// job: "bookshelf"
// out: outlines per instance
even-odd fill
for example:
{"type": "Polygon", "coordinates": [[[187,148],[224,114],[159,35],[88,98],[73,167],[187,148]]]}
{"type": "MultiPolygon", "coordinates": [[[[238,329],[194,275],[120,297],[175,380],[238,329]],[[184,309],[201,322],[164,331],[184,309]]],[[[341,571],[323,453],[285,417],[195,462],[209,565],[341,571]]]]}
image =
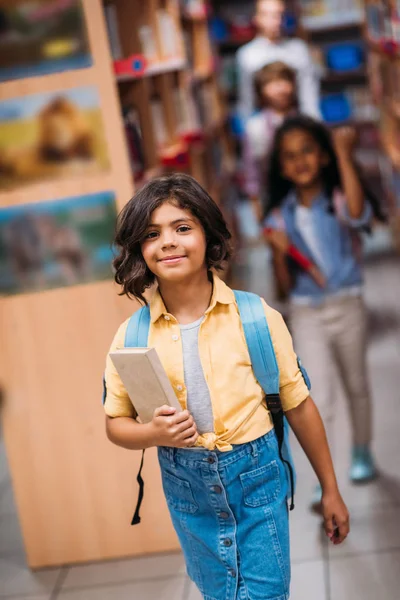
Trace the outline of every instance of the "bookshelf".
{"type": "Polygon", "coordinates": [[[208,33],[207,6],[205,1],[150,0],[144,4],[141,0],[106,0],[104,8],[117,87],[124,119],[135,188],[139,186],[153,175],[174,170],[186,171],[196,177],[204,187],[214,194],[214,199],[223,207],[224,201],[220,181],[229,175],[230,163],[230,146],[224,102],[219,91],[215,70],[216,65],[208,33]],[[211,165],[208,157],[217,144],[220,148],[221,162],[211,165]]]}
{"type": "Polygon", "coordinates": [[[380,113],[373,96],[369,56],[370,48],[365,32],[366,24],[364,6],[362,0],[354,0],[350,3],[341,0],[310,2],[306,0],[298,0],[302,26],[306,36],[311,46],[315,62],[319,70],[321,81],[321,112],[326,123],[332,127],[349,124],[358,130],[358,141],[355,151],[355,158],[362,168],[370,186],[384,203],[386,198],[382,165],[384,161],[382,150],[379,121],[380,113]]]}
{"type": "Polygon", "coordinates": [[[388,198],[388,203],[390,222],[395,246],[400,252],[400,89],[399,85],[400,65],[400,4],[394,0],[379,1],[365,0],[365,7],[366,20],[364,33],[369,49],[369,58],[368,65],[372,96],[379,111],[379,128],[382,145],[385,151],[386,159],[381,162],[381,168],[383,175],[385,188],[388,198]]]}

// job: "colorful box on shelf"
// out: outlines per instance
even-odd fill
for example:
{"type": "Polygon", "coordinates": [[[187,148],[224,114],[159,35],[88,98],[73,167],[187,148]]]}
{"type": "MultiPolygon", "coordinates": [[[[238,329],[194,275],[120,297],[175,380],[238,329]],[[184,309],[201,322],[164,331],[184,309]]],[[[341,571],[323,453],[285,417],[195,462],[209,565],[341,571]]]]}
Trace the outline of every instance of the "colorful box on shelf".
{"type": "Polygon", "coordinates": [[[182,168],[188,166],[189,162],[189,155],[188,148],[187,144],[181,143],[180,145],[179,143],[172,146],[161,149],[159,153],[161,164],[166,167],[182,168]]]}
{"type": "Polygon", "coordinates": [[[192,130],[188,130],[181,133],[181,137],[184,142],[188,144],[191,144],[200,142],[204,141],[205,135],[203,130],[199,129],[196,129],[192,130]]]}
{"type": "Polygon", "coordinates": [[[152,76],[184,69],[187,65],[185,58],[180,57],[164,59],[156,62],[149,63],[146,59],[144,55],[138,54],[125,59],[114,61],[114,70],[118,80],[140,78],[146,76],[152,76]]]}
{"type": "Polygon", "coordinates": [[[352,115],[352,108],[348,98],[344,93],[338,93],[336,94],[330,94],[321,98],[320,103],[320,107],[323,118],[327,124],[340,123],[349,120],[352,115]]]}
{"type": "Polygon", "coordinates": [[[379,41],[380,50],[389,56],[394,56],[398,54],[400,50],[400,46],[398,42],[392,39],[386,39],[384,38],[379,41]]]}
{"type": "Polygon", "coordinates": [[[363,66],[364,54],[362,46],[358,43],[339,43],[341,44],[336,44],[330,47],[326,50],[326,61],[328,66],[331,70],[339,73],[351,71],[355,71],[363,66]]]}
{"type": "Polygon", "coordinates": [[[144,55],[140,54],[134,54],[127,58],[114,61],[114,73],[118,76],[142,77],[146,72],[148,65],[147,61],[144,55]]]}

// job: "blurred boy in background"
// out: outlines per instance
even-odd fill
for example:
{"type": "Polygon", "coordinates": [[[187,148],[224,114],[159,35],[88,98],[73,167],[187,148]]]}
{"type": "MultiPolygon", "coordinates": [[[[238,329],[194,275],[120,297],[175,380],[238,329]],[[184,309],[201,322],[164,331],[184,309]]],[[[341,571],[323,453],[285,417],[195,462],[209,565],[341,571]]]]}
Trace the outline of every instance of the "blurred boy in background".
{"type": "Polygon", "coordinates": [[[299,38],[285,39],[282,35],[282,27],[285,10],[285,3],[281,0],[257,0],[254,20],[258,33],[254,40],[241,47],[237,53],[237,61],[239,88],[239,102],[238,111],[241,117],[245,121],[252,115],[255,109],[255,96],[253,88],[253,74],[265,65],[277,61],[282,61],[294,69],[297,75],[299,102],[300,111],[319,119],[319,83],[310,53],[305,42],[299,38]]]}

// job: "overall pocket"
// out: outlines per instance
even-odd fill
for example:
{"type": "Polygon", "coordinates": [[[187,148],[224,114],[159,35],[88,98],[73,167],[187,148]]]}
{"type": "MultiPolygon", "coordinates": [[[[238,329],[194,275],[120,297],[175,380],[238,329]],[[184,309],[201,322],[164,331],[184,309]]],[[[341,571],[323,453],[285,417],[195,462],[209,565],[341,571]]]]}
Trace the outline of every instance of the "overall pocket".
{"type": "Polygon", "coordinates": [[[169,508],[181,512],[193,514],[199,509],[193,495],[190,483],[165,470],[162,470],[162,478],[164,491],[169,508]]]}
{"type": "Polygon", "coordinates": [[[244,496],[244,503],[250,507],[257,507],[269,504],[275,501],[281,492],[280,470],[276,460],[274,460],[269,463],[258,468],[241,474],[240,478],[244,496]]]}

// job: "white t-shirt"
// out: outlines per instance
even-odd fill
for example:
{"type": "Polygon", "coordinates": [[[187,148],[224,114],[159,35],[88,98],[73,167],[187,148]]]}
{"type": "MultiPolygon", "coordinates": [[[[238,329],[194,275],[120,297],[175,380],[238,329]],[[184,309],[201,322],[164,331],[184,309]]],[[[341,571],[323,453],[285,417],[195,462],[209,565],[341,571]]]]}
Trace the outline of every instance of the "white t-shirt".
{"type": "Polygon", "coordinates": [[[318,235],[315,229],[315,225],[312,212],[310,209],[298,203],[295,210],[295,220],[296,228],[300,231],[303,238],[312,254],[314,261],[321,271],[326,275],[328,275],[328,266],[320,246],[318,235]]]}

